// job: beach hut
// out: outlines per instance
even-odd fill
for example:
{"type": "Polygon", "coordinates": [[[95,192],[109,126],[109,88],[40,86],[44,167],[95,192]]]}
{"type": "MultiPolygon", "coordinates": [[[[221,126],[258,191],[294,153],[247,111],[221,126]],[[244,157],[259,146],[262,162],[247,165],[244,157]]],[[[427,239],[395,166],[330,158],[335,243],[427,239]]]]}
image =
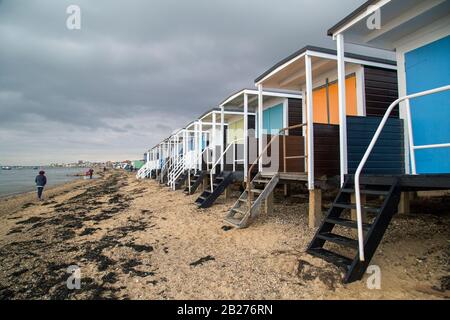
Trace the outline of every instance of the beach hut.
{"type": "MultiPolygon", "coordinates": [[[[213,108],[201,116],[197,121],[198,130],[205,133],[199,139],[198,143],[201,151],[198,176],[202,179],[203,191],[195,202],[199,208],[206,208],[212,206],[216,199],[223,193],[228,190],[233,183],[243,181],[244,175],[243,176],[244,159],[242,153],[242,143],[244,139],[239,129],[239,123],[245,121],[254,123],[254,112],[248,112],[244,118],[244,112],[235,108],[223,106],[219,108],[213,108]]],[[[198,184],[198,177],[193,183],[198,184]]]]}
{"type": "MultiPolygon", "coordinates": [[[[258,89],[242,89],[228,97],[220,104],[221,108],[236,108],[244,111],[243,117],[235,119],[234,128],[231,123],[229,132],[233,132],[233,136],[240,137],[240,143],[243,162],[242,172],[243,180],[248,185],[248,181],[256,181],[267,182],[264,192],[252,203],[250,211],[254,212],[260,209],[262,202],[271,197],[273,190],[277,184],[277,179],[267,179],[258,174],[263,168],[275,172],[303,172],[303,162],[295,162],[289,161],[296,158],[295,153],[299,153],[299,147],[302,143],[302,132],[301,128],[302,116],[301,106],[302,102],[302,95],[298,92],[267,90],[261,92],[264,100],[260,111],[258,107],[259,97],[258,89]],[[258,151],[261,147],[260,142],[272,135],[277,136],[283,134],[285,144],[280,144],[278,138],[273,146],[273,151],[270,158],[261,158],[258,164],[258,151]],[[245,121],[248,112],[253,112],[256,117],[251,121],[245,121]],[[290,160],[285,162],[283,158],[285,148],[290,160]]],[[[246,216],[242,211],[246,204],[248,191],[244,191],[225,218],[225,222],[237,227],[243,227],[246,219],[239,219],[237,215],[246,216]]]]}
{"type": "Polygon", "coordinates": [[[393,216],[398,210],[398,203],[407,206],[407,192],[413,191],[450,189],[450,127],[448,123],[450,112],[450,1],[438,0],[418,1],[375,0],[367,2],[331,28],[328,33],[336,40],[337,48],[338,92],[339,112],[342,116],[352,108],[346,96],[347,84],[345,79],[349,69],[344,48],[347,42],[394,52],[397,58],[397,87],[393,86],[392,79],[381,73],[373,73],[372,84],[386,83],[399,93],[399,98],[394,101],[371,86],[366,91],[366,106],[370,103],[391,102],[387,108],[380,109],[382,118],[377,120],[375,126],[360,140],[358,157],[350,158],[354,150],[349,117],[340,117],[340,148],[341,152],[340,163],[343,186],[308,248],[309,253],[343,267],[346,272],[345,281],[350,282],[361,279],[375,252],[393,216]],[[393,145],[392,138],[398,140],[398,133],[394,136],[390,117],[398,115],[402,127],[400,140],[404,146],[399,162],[397,154],[380,153],[393,145]],[[356,210],[356,221],[341,218],[351,209],[356,210]],[[369,196],[382,198],[378,204],[368,203],[369,196]],[[357,229],[357,239],[351,236],[351,229],[357,229]],[[399,172],[396,164],[403,164],[399,172]],[[346,252],[348,248],[353,249],[352,253],[346,252]]]}
{"type": "MultiPolygon", "coordinates": [[[[258,91],[258,111],[264,110],[266,98],[263,93],[270,90],[295,92],[303,98],[295,109],[298,115],[284,127],[272,128],[266,125],[266,112],[258,112],[262,119],[258,118],[258,173],[241,197],[241,201],[234,206],[225,220],[238,227],[246,227],[252,219],[258,214],[258,210],[253,210],[254,204],[249,200],[254,200],[256,204],[270,195],[275,183],[291,184],[306,183],[310,193],[309,225],[316,228],[322,220],[321,205],[321,187],[326,187],[342,174],[339,163],[340,155],[340,115],[338,110],[337,61],[336,51],[319,47],[307,46],[279,62],[255,80],[258,91]],[[265,157],[271,158],[272,168],[265,169],[264,163],[268,162],[265,157]],[[278,155],[274,157],[266,155],[269,149],[272,155],[279,149],[278,155]],[[277,159],[280,165],[272,166],[277,159]],[[273,147],[277,142],[279,147],[273,147]]],[[[390,86],[396,87],[396,69],[395,62],[377,58],[347,53],[345,58],[348,66],[346,76],[347,89],[346,96],[349,106],[345,116],[350,119],[355,145],[354,152],[359,153],[358,138],[378,120],[372,118],[383,113],[391,101],[397,99],[397,91],[381,86],[377,89],[387,98],[383,103],[373,104],[367,102],[368,87],[371,83],[372,75],[376,73],[383,73],[391,81],[390,86]]],[[[403,129],[394,115],[390,122],[399,133],[403,129]]],[[[386,152],[400,154],[402,146],[398,143],[386,152]]]]}
{"type": "Polygon", "coordinates": [[[136,178],[139,179],[150,178],[155,179],[157,174],[157,170],[159,169],[158,164],[157,157],[158,159],[158,145],[148,150],[144,155],[144,160],[143,164],[139,169],[136,175],[136,178]]]}

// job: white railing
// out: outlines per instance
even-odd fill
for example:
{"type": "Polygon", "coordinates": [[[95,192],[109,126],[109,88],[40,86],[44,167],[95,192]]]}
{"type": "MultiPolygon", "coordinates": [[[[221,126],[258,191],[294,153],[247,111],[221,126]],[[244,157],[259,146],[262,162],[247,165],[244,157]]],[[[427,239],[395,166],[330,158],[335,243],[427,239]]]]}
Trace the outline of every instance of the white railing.
{"type": "Polygon", "coordinates": [[[173,170],[169,184],[172,189],[175,190],[175,185],[176,181],[181,174],[182,174],[185,169],[184,163],[185,162],[181,161],[179,163],[173,170]]]}
{"type": "Polygon", "coordinates": [[[360,193],[360,176],[364,166],[366,163],[393,109],[402,101],[406,101],[406,114],[408,130],[408,136],[410,152],[412,174],[416,175],[415,150],[419,149],[442,148],[450,147],[450,143],[440,144],[435,144],[416,146],[414,145],[412,127],[410,107],[410,99],[416,98],[441,92],[450,90],[450,85],[413,94],[402,97],[396,100],[389,106],[368,147],[356,171],[354,180],[355,188],[355,193],[357,217],[359,255],[360,261],[365,261],[364,250],[364,237],[362,225],[362,211],[360,193]]]}
{"type": "Polygon", "coordinates": [[[141,169],[139,169],[136,175],[137,180],[138,179],[142,179],[146,178],[151,171],[155,169],[155,161],[147,161],[141,169]]]}
{"type": "Polygon", "coordinates": [[[168,179],[167,185],[173,187],[174,184],[180,173],[184,168],[184,158],[182,155],[178,155],[174,160],[174,161],[171,167],[169,168],[168,179]]]}
{"type": "Polygon", "coordinates": [[[206,157],[205,161],[206,165],[206,170],[209,171],[209,165],[213,163],[211,162],[210,161],[210,152],[208,151],[212,151],[212,147],[211,149],[208,145],[208,147],[204,147],[206,148],[201,152],[199,161],[200,165],[201,166],[202,166],[204,155],[206,151],[206,157]]]}
{"type": "MultiPolygon", "coordinates": [[[[236,146],[237,144],[237,142],[244,141],[244,139],[237,139],[228,144],[228,145],[224,151],[213,165],[210,171],[210,188],[212,193],[213,191],[213,176],[214,170],[216,167],[221,161],[231,146],[236,146]]],[[[235,166],[236,162],[242,161],[245,159],[235,159],[236,155],[235,147],[233,147],[233,173],[235,170],[235,166]]]]}
{"type": "Polygon", "coordinates": [[[145,176],[145,172],[146,172],[149,166],[149,162],[146,162],[143,167],[139,169],[136,175],[136,179],[141,179],[145,176]]]}
{"type": "Polygon", "coordinates": [[[159,179],[161,183],[163,183],[163,179],[164,173],[168,168],[169,158],[166,158],[164,161],[163,165],[161,166],[160,175],[159,179]]]}

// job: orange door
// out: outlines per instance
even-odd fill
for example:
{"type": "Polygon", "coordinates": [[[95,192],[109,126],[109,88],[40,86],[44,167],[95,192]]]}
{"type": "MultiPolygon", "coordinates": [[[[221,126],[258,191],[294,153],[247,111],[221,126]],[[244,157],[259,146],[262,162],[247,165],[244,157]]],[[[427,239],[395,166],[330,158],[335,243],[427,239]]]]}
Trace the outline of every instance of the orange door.
{"type": "MultiPolygon", "coordinates": [[[[328,97],[326,86],[313,91],[314,119],[314,123],[335,124],[339,124],[339,114],[338,91],[338,82],[328,85],[328,97]]],[[[356,83],[356,78],[354,75],[346,79],[346,115],[357,115],[356,83]]]]}

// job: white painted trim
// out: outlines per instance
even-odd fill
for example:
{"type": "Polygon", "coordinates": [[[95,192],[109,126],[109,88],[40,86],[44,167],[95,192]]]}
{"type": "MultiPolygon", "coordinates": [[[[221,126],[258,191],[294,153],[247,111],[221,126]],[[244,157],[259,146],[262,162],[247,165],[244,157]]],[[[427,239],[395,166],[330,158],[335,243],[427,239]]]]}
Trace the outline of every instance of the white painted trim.
{"type": "Polygon", "coordinates": [[[248,156],[248,151],[249,147],[248,145],[249,141],[248,132],[248,94],[244,92],[244,182],[247,182],[248,165],[249,161],[248,156]]]}
{"type": "MultiPolygon", "coordinates": [[[[263,143],[262,139],[263,133],[262,135],[263,127],[263,88],[262,84],[259,84],[258,87],[258,148],[258,156],[261,156],[261,153],[263,149],[263,143]]],[[[258,164],[259,172],[262,172],[262,163],[263,159],[261,157],[258,164]]]]}
{"type": "Polygon", "coordinates": [[[365,79],[364,66],[359,66],[359,67],[356,73],[357,105],[357,115],[360,116],[366,116],[366,104],[365,83],[365,79]]]}
{"type": "MultiPolygon", "coordinates": [[[[288,99],[284,99],[283,106],[283,127],[286,128],[289,126],[289,101],[288,99]]],[[[289,130],[285,131],[287,132],[283,132],[283,135],[289,135],[289,130]]]]}
{"type": "Polygon", "coordinates": [[[312,95],[313,97],[312,74],[312,64],[311,57],[307,55],[305,58],[306,82],[306,86],[307,106],[308,111],[307,114],[307,126],[308,130],[307,139],[308,140],[307,147],[308,152],[307,155],[308,164],[307,168],[308,174],[308,190],[314,190],[314,137],[313,106],[313,102],[312,95]]]}
{"type": "Polygon", "coordinates": [[[428,0],[426,1],[422,1],[414,7],[406,8],[404,12],[397,16],[393,19],[383,25],[381,29],[374,30],[367,35],[363,38],[363,42],[367,43],[376,39],[387,33],[418,16],[445,2],[447,0],[428,0]]]}
{"type": "MultiPolygon", "coordinates": [[[[347,63],[358,64],[388,69],[396,70],[398,68],[394,65],[379,62],[369,61],[367,60],[354,58],[344,57],[344,61],[347,63]]],[[[338,59],[337,55],[335,55],[327,53],[317,52],[308,50],[307,53],[310,56],[312,56],[325,59],[334,60],[338,60],[338,59]]]]}
{"type": "MultiPolygon", "coordinates": [[[[213,121],[212,128],[212,162],[215,163],[216,161],[216,148],[217,144],[216,137],[217,132],[216,129],[216,118],[217,112],[213,112],[212,117],[212,123],[213,121]]],[[[211,146],[211,143],[210,144],[211,146]]]]}
{"type": "MultiPolygon", "coordinates": [[[[263,95],[269,97],[292,98],[295,99],[302,99],[301,95],[292,93],[280,92],[263,91],[263,95]]],[[[220,106],[224,106],[240,96],[243,95],[247,94],[249,96],[258,96],[258,90],[246,89],[245,89],[230,97],[221,103],[220,106]]]]}
{"type": "Polygon", "coordinates": [[[336,40],[337,35],[341,34],[354,25],[372,14],[378,9],[379,9],[390,2],[392,0],[382,0],[378,2],[379,3],[373,5],[370,9],[365,11],[361,13],[353,19],[337,30],[333,35],[333,39],[336,40]]]}
{"type": "Polygon", "coordinates": [[[300,59],[306,55],[306,52],[304,52],[302,53],[290,60],[278,67],[264,77],[262,79],[255,83],[256,86],[258,86],[264,82],[267,79],[271,77],[275,74],[279,72],[291,64],[300,59]]]}
{"type": "MultiPolygon", "coordinates": [[[[225,107],[221,106],[221,113],[220,122],[221,120],[220,130],[221,134],[220,135],[221,138],[220,143],[220,154],[222,155],[224,151],[224,137],[225,139],[224,130],[225,126],[224,125],[224,108],[225,107]]],[[[224,169],[224,157],[221,157],[221,164],[220,162],[221,173],[224,169]]]]}
{"type": "MultiPolygon", "coordinates": [[[[306,123],[304,122],[307,121],[306,102],[306,97],[307,97],[305,92],[306,92],[305,88],[302,88],[302,94],[304,98],[302,100],[302,123],[306,123]]],[[[307,150],[307,141],[306,136],[307,132],[307,128],[308,127],[304,126],[301,128],[303,137],[305,137],[303,140],[304,143],[303,150],[307,150]]],[[[308,161],[306,157],[304,159],[304,168],[308,168],[307,167],[308,165],[307,161],[308,161]]],[[[306,171],[308,169],[304,170],[306,171]]]]}
{"type": "MultiPolygon", "coordinates": [[[[199,120],[198,123],[198,128],[199,132],[198,137],[198,146],[199,150],[198,165],[198,170],[202,170],[202,150],[203,152],[202,145],[203,135],[202,120],[199,120]]],[[[205,142],[206,144],[206,139],[205,142]]]]}
{"type": "Polygon", "coordinates": [[[336,36],[337,49],[338,57],[338,87],[339,109],[339,127],[340,149],[340,181],[342,186],[344,182],[344,175],[348,173],[347,154],[347,134],[346,115],[347,117],[346,108],[346,83],[345,64],[344,53],[345,55],[344,37],[341,33],[336,36]]]}

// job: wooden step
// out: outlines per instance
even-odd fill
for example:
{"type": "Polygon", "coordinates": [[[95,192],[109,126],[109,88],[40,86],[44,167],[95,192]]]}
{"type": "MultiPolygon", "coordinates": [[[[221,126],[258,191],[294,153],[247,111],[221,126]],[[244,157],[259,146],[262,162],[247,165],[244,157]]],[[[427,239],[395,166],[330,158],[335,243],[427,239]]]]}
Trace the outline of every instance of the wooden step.
{"type": "Polygon", "coordinates": [[[266,184],[270,182],[270,180],[261,180],[257,179],[259,180],[254,180],[252,181],[253,183],[266,184]]]}
{"type": "MultiPolygon", "coordinates": [[[[364,190],[360,190],[361,195],[362,194],[371,195],[380,195],[384,196],[388,194],[388,191],[375,190],[371,190],[363,189],[364,190]]],[[[342,189],[341,192],[346,193],[351,193],[351,194],[355,193],[355,189],[349,188],[345,188],[347,189],[342,189]]]]}
{"type": "Polygon", "coordinates": [[[242,220],[240,219],[239,219],[232,217],[226,217],[225,219],[224,217],[224,222],[225,222],[235,227],[239,227],[242,220]]]}
{"type": "MultiPolygon", "coordinates": [[[[356,204],[347,204],[339,203],[335,203],[331,206],[347,209],[356,209],[356,204]]],[[[373,213],[379,213],[381,209],[377,208],[366,207],[362,207],[362,211],[373,213]]]]}
{"type": "Polygon", "coordinates": [[[350,238],[328,232],[326,233],[321,233],[317,235],[318,238],[335,243],[339,245],[355,249],[359,248],[358,247],[358,241],[355,240],[350,238]]]}
{"type": "Polygon", "coordinates": [[[265,190],[259,189],[251,189],[252,194],[253,193],[256,193],[260,194],[265,190]]]}
{"type": "MultiPolygon", "coordinates": [[[[325,222],[337,225],[340,225],[349,228],[357,229],[357,222],[352,220],[341,218],[327,218],[326,217],[325,222]]],[[[369,224],[363,223],[363,228],[366,232],[367,231],[370,229],[371,225],[369,224]]]]}
{"type": "Polygon", "coordinates": [[[348,271],[352,263],[351,259],[341,255],[325,249],[321,248],[312,248],[307,250],[308,253],[312,255],[322,259],[330,263],[332,263],[348,271]]]}
{"type": "Polygon", "coordinates": [[[243,216],[247,213],[236,208],[232,208],[231,210],[241,214],[242,214],[243,216]]]}

